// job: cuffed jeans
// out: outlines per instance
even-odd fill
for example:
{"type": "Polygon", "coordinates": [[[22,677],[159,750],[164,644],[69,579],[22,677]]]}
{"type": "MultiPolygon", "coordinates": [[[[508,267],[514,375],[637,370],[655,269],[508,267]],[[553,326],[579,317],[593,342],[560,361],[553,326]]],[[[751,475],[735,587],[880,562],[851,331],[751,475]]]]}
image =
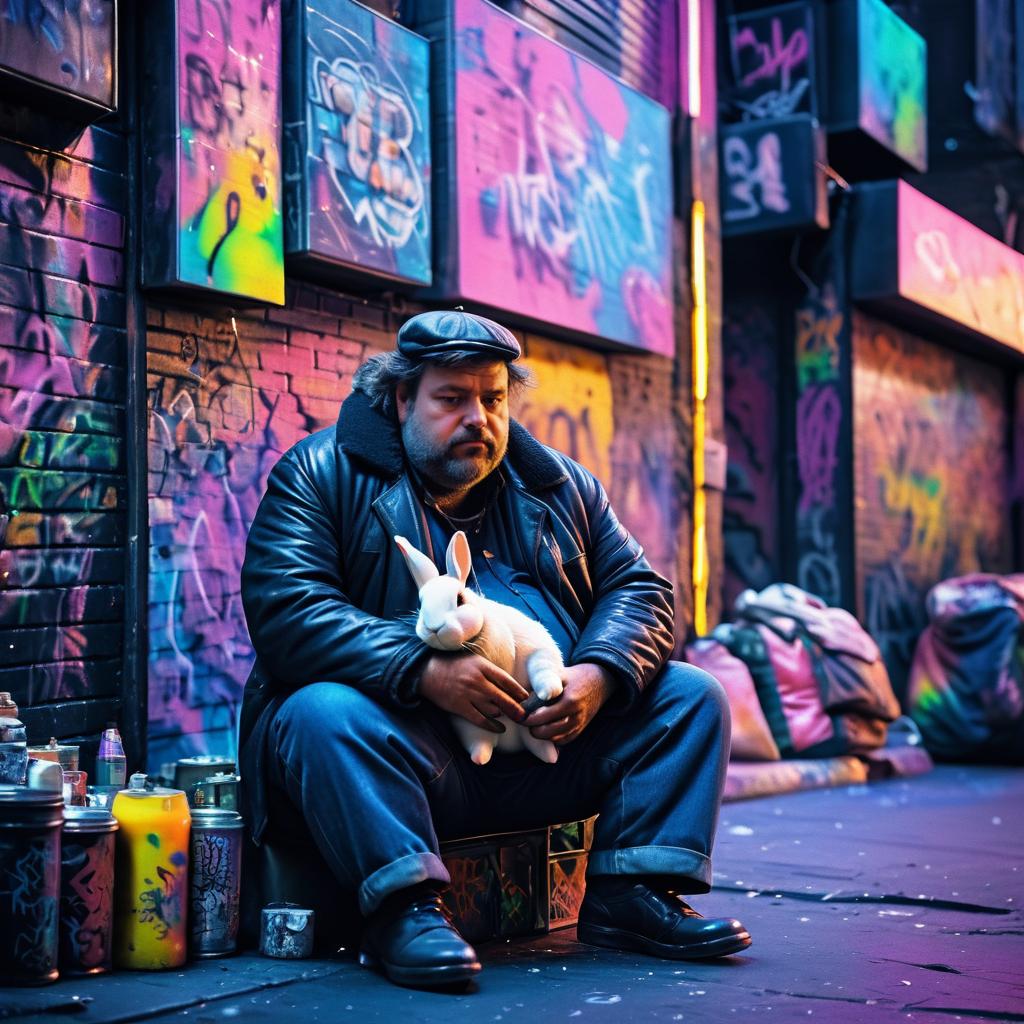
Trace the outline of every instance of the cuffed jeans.
{"type": "Polygon", "coordinates": [[[728,757],[729,709],[722,687],[712,677],[691,665],[670,662],[622,716],[603,709],[576,740],[560,748],[558,763],[549,766],[526,752],[495,756],[487,766],[475,766],[457,741],[446,715],[427,703],[412,711],[390,710],[351,687],[332,683],[309,684],[288,697],[275,714],[268,735],[271,836],[299,812],[317,847],[342,886],[357,892],[362,913],[371,914],[388,894],[426,880],[451,881],[439,853],[439,840],[542,827],[598,815],[587,875],[672,875],[680,892],[706,892],[711,884],[710,858],[728,757]]]}

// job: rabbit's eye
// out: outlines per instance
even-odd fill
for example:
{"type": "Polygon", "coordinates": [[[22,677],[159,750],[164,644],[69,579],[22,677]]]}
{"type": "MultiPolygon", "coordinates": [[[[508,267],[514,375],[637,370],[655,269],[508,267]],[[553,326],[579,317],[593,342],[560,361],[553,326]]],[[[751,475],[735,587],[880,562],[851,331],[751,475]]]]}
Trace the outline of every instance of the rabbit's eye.
{"type": "Polygon", "coordinates": [[[457,606],[461,606],[465,604],[465,600],[464,591],[459,593],[457,596],[457,606]]]}

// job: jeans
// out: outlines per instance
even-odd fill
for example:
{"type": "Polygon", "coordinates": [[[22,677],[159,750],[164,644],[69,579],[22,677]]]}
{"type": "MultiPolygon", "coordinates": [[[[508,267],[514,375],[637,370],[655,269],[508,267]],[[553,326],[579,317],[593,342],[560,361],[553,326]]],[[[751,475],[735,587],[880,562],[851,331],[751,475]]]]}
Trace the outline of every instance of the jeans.
{"type": "Polygon", "coordinates": [[[388,894],[426,880],[451,882],[438,850],[440,840],[537,828],[598,815],[587,875],[668,875],[680,892],[706,892],[712,883],[710,857],[724,782],[729,743],[729,709],[718,681],[691,665],[669,662],[624,714],[616,715],[607,704],[576,740],[561,748],[557,764],[544,764],[528,753],[496,754],[486,767],[473,764],[458,742],[445,714],[427,703],[410,712],[388,709],[351,687],[334,683],[309,684],[288,697],[274,716],[267,736],[271,832],[305,826],[342,887],[357,893],[362,914],[371,914],[388,894]]]}

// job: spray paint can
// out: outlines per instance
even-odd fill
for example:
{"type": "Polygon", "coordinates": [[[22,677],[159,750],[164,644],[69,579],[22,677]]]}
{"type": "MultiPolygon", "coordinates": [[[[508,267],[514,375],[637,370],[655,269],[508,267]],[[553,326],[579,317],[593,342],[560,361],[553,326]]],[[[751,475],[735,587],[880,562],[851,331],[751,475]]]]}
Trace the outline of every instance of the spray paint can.
{"type": "Polygon", "coordinates": [[[147,777],[137,772],[130,779],[129,787],[115,796],[111,810],[119,825],[116,847],[116,872],[114,950],[114,966],[135,969],[161,969],[181,966],[186,960],[189,831],[190,815],[185,793],[161,787],[147,788],[147,777]]]}
{"type": "Polygon", "coordinates": [[[234,953],[236,949],[239,920],[241,858],[244,829],[242,817],[236,811],[215,807],[193,808],[191,832],[190,939],[192,955],[198,958],[217,957],[234,953]]]}
{"type": "Polygon", "coordinates": [[[58,921],[61,831],[63,803],[61,792],[13,785],[0,785],[0,984],[41,984],[54,981],[58,978],[58,921]]]}
{"type": "Polygon", "coordinates": [[[121,737],[115,723],[109,722],[102,733],[96,759],[94,775],[94,784],[98,786],[113,786],[124,787],[126,778],[126,760],[121,737]]]}
{"type": "Polygon", "coordinates": [[[113,913],[116,819],[107,811],[99,808],[67,807],[64,812],[61,855],[59,966],[64,975],[89,975],[107,972],[111,969],[113,913]]]}
{"type": "Polygon", "coordinates": [[[0,714],[0,784],[25,784],[29,756],[28,751],[25,726],[17,717],[0,714]]]}
{"type": "Polygon", "coordinates": [[[315,910],[286,902],[268,903],[261,911],[260,953],[266,956],[284,959],[302,959],[310,956],[313,950],[315,910]]]}

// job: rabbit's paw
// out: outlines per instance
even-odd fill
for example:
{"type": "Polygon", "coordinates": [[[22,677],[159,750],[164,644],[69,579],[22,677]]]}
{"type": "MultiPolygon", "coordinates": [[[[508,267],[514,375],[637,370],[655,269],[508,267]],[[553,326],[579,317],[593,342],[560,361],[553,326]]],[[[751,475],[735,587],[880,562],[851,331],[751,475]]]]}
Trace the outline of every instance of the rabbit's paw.
{"type": "Polygon", "coordinates": [[[531,677],[531,686],[535,694],[543,701],[549,701],[561,695],[563,688],[562,680],[558,672],[553,669],[546,669],[535,672],[531,677]]]}

